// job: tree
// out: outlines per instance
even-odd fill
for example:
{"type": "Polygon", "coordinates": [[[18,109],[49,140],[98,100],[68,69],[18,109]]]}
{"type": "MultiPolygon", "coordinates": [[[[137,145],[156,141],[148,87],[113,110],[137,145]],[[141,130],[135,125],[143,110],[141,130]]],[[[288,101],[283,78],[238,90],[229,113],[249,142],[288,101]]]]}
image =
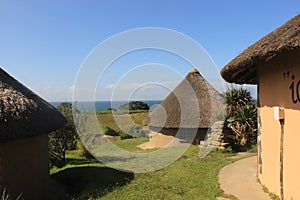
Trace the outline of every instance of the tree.
{"type": "Polygon", "coordinates": [[[148,104],[145,103],[141,101],[132,101],[128,103],[126,103],[124,104],[119,107],[120,110],[148,110],[150,109],[148,105],[148,104]]]}
{"type": "MultiPolygon", "coordinates": [[[[79,105],[78,107],[77,101],[73,106],[73,112],[74,120],[76,124],[76,128],[80,137],[80,140],[78,140],[78,148],[82,155],[89,159],[94,157],[90,152],[89,150],[92,146],[93,135],[89,133],[93,130],[94,126],[94,122],[91,117],[96,113],[95,108],[93,107],[90,112],[86,112],[82,104],[80,107],[80,110],[78,110],[79,105]],[[89,122],[88,126],[87,122],[89,122]],[[93,121],[92,123],[90,122],[93,121]]],[[[99,121],[95,122],[98,123],[98,122],[99,121]]]]}
{"type": "Polygon", "coordinates": [[[105,110],[112,111],[118,111],[114,108],[110,108],[112,107],[108,108],[105,110]]]}
{"type": "Polygon", "coordinates": [[[257,109],[256,104],[252,99],[250,91],[242,88],[236,88],[232,87],[225,94],[226,98],[227,110],[226,122],[228,127],[232,130],[228,137],[229,142],[232,148],[237,151],[244,151],[252,147],[252,145],[256,144],[257,132],[257,109]]]}
{"type": "Polygon", "coordinates": [[[65,155],[67,150],[71,150],[76,149],[78,136],[76,130],[74,123],[72,112],[72,104],[70,103],[65,102],[60,104],[57,108],[57,110],[61,112],[62,115],[66,118],[68,122],[63,128],[53,132],[49,134],[49,159],[51,164],[60,167],[64,166],[66,164],[66,160],[65,155]]]}

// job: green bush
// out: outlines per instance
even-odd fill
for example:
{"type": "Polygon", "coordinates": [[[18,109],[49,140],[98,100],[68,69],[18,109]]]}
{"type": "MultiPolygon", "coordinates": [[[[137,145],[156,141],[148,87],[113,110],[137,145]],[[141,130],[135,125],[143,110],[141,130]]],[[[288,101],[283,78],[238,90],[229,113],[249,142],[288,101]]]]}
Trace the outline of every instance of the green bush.
{"type": "Polygon", "coordinates": [[[49,156],[50,166],[62,167],[66,164],[66,160],[65,155],[67,150],[72,150],[76,149],[78,137],[74,122],[72,110],[72,104],[70,103],[65,102],[60,104],[57,108],[57,110],[61,112],[62,115],[66,118],[68,122],[63,128],[53,132],[49,135],[49,156]]]}
{"type": "Polygon", "coordinates": [[[141,128],[143,127],[136,125],[132,125],[134,126],[129,127],[127,131],[125,132],[127,133],[133,137],[134,138],[142,137],[146,137],[147,136],[146,132],[141,128]]]}
{"type": "Polygon", "coordinates": [[[102,128],[103,132],[103,134],[111,136],[120,136],[121,134],[108,126],[104,125],[102,128]]]}
{"type": "Polygon", "coordinates": [[[150,109],[148,105],[148,104],[145,103],[141,101],[131,101],[133,102],[126,103],[120,106],[119,109],[122,110],[148,110],[150,109]]]}

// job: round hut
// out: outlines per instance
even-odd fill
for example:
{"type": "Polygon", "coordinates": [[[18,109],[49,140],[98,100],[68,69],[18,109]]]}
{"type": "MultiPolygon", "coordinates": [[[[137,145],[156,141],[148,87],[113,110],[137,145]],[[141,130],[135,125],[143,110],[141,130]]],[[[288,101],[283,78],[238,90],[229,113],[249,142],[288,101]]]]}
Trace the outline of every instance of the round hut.
{"type": "Polygon", "coordinates": [[[48,141],[48,133],[62,127],[66,124],[66,119],[52,106],[27,88],[0,68],[0,156],[0,186],[7,191],[14,200],[21,193],[23,199],[42,199],[45,197],[49,181],[48,141]]]}
{"type": "Polygon", "coordinates": [[[149,126],[149,128],[152,132],[156,132],[164,135],[176,137],[190,142],[197,143],[204,139],[208,131],[214,122],[220,120],[220,116],[224,107],[224,97],[207,82],[201,75],[197,69],[194,68],[189,71],[187,75],[173,91],[163,100],[150,114],[148,119],[144,120],[144,124],[149,126]]]}
{"type": "Polygon", "coordinates": [[[300,14],[293,18],[249,47],[224,67],[221,72],[222,77],[229,82],[241,84],[258,84],[258,147],[258,177],[262,183],[272,192],[280,196],[280,199],[300,199],[300,194],[299,190],[300,186],[300,170],[300,160],[298,147],[300,139],[300,130],[299,126],[300,112],[300,58],[300,14]]]}

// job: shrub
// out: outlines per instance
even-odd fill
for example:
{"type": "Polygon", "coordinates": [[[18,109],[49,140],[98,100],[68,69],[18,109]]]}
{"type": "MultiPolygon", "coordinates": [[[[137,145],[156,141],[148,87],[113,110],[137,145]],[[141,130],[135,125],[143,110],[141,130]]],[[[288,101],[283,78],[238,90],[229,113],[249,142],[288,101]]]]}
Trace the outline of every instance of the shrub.
{"type": "Polygon", "coordinates": [[[66,160],[65,155],[67,150],[72,150],[76,149],[78,136],[76,130],[73,117],[72,108],[72,104],[70,103],[65,102],[60,104],[57,108],[57,110],[61,112],[61,113],[68,121],[68,122],[62,129],[55,131],[50,134],[49,135],[49,156],[50,166],[62,167],[66,164],[66,160]]]}
{"type": "Polygon", "coordinates": [[[103,132],[103,134],[111,136],[120,136],[121,134],[108,126],[104,125],[102,128],[103,132]]]}
{"type": "Polygon", "coordinates": [[[131,101],[133,102],[126,103],[120,106],[119,109],[122,110],[148,110],[150,109],[148,105],[148,104],[145,103],[141,101],[131,101]]]}
{"type": "Polygon", "coordinates": [[[127,131],[126,132],[130,135],[135,138],[141,137],[145,137],[147,136],[146,132],[141,128],[143,127],[136,125],[132,125],[134,126],[129,127],[127,131]]]}

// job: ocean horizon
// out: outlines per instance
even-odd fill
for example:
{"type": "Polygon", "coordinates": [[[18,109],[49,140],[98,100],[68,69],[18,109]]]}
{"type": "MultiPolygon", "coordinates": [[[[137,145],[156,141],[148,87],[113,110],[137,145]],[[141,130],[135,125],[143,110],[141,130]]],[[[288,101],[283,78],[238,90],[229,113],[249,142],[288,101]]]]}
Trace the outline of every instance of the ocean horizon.
{"type": "MultiPolygon", "coordinates": [[[[94,107],[95,109],[95,111],[98,112],[105,110],[109,108],[113,108],[117,110],[119,109],[120,105],[127,103],[129,102],[124,100],[120,100],[118,101],[94,101],[96,102],[90,101],[78,102],[78,108],[82,108],[87,111],[89,111],[93,110],[94,107]]],[[[141,101],[147,104],[150,108],[150,110],[152,110],[163,101],[161,100],[132,100],[135,101],[141,101]]],[[[49,103],[55,107],[56,107],[62,103],[67,102],[71,102],[69,101],[55,101],[49,103]]]]}

